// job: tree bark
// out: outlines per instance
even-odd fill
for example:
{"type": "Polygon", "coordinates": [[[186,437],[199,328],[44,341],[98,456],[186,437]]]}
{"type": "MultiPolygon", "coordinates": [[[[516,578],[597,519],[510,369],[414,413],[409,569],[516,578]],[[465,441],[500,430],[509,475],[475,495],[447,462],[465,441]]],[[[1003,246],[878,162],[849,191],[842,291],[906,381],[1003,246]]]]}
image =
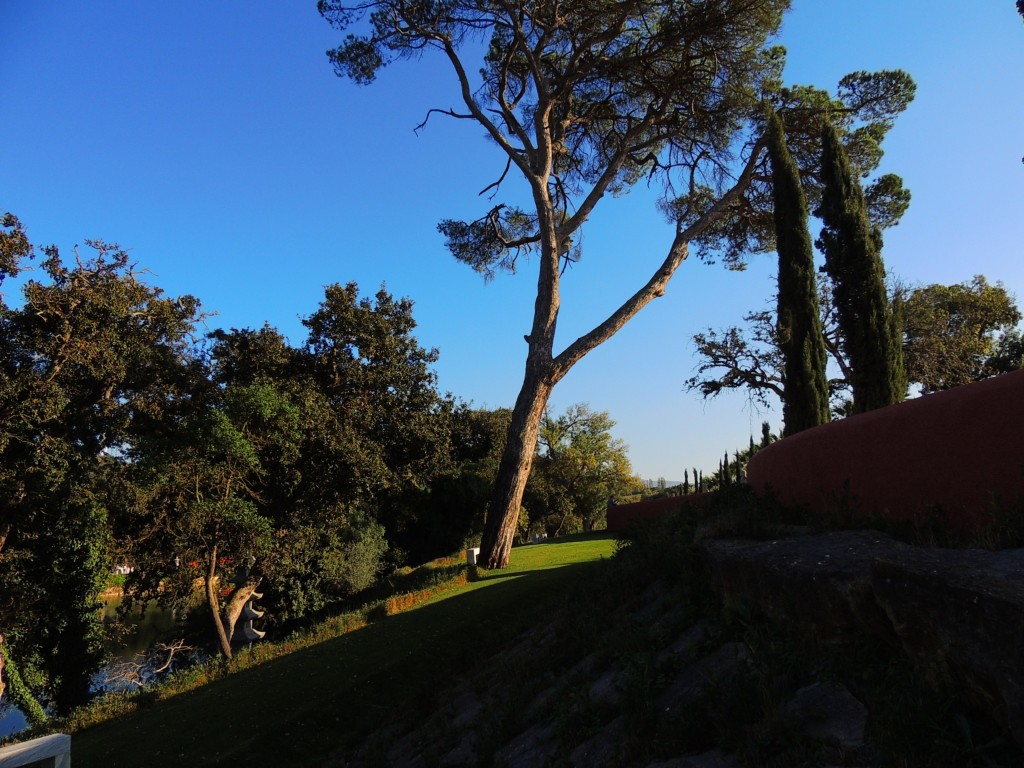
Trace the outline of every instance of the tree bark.
{"type": "Polygon", "coordinates": [[[542,372],[528,366],[525,380],[514,408],[505,449],[499,467],[490,506],[486,517],[481,550],[483,564],[487,569],[503,568],[508,565],[511,548],[517,528],[522,499],[536,450],[541,419],[553,385],[542,372]]]}
{"type": "Polygon", "coordinates": [[[688,255],[690,243],[729,212],[751,181],[762,145],[758,142],[735,184],[697,220],[688,226],[678,225],[675,237],[663,262],[645,284],[591,331],[575,340],[555,358],[553,352],[559,305],[559,260],[568,236],[560,234],[545,183],[537,182],[546,178],[550,168],[550,156],[543,172],[532,179],[539,218],[538,227],[543,234],[540,241],[542,249],[532,331],[527,340],[530,346],[523,385],[514,408],[507,442],[499,467],[482,537],[480,562],[489,569],[506,567],[517,527],[522,498],[535,455],[541,418],[552,389],[580,359],[610,338],[651,301],[664,295],[667,284],[688,255]]]}
{"type": "Polygon", "coordinates": [[[259,579],[250,581],[236,589],[224,611],[225,633],[229,641],[233,638],[235,627],[245,605],[253,595],[258,587],[259,583],[259,579]]]}
{"type": "Polygon", "coordinates": [[[217,547],[215,544],[210,553],[207,574],[205,579],[206,595],[221,653],[227,659],[232,659],[232,652],[229,638],[226,632],[221,616],[219,601],[216,590],[217,547]]]}

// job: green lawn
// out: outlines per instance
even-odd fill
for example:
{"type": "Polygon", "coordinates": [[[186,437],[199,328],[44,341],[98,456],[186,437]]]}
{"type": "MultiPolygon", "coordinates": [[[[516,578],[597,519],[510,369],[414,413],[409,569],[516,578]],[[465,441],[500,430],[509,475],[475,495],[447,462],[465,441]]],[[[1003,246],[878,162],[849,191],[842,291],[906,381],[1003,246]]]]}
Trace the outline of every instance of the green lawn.
{"type": "Polygon", "coordinates": [[[509,569],[484,573],[482,578],[412,610],[382,620],[354,632],[230,676],[195,691],[73,735],[72,755],[77,768],[107,766],[114,768],[205,765],[308,766],[341,749],[355,748],[396,706],[409,699],[430,694],[477,659],[492,654],[502,642],[559,604],[560,595],[614,549],[614,537],[601,533],[560,539],[515,549],[509,569]]]}

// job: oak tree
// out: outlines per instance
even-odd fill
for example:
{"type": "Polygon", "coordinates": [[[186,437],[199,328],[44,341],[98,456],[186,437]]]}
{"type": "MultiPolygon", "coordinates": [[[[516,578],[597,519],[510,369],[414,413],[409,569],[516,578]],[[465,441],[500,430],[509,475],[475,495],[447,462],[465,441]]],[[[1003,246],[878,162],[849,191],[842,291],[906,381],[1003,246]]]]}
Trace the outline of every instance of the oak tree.
{"type": "Polygon", "coordinates": [[[1021,314],[1013,298],[1001,283],[989,284],[984,275],[977,275],[969,282],[951,285],[934,284],[918,288],[908,293],[903,306],[904,351],[908,376],[911,382],[920,385],[923,393],[933,392],[979,380],[1014,367],[1005,364],[1021,314]]]}
{"type": "Polygon", "coordinates": [[[546,415],[540,429],[539,450],[527,488],[527,495],[544,502],[526,505],[532,521],[544,519],[548,532],[553,534],[592,530],[598,523],[602,522],[610,500],[635,492],[637,483],[630,464],[625,443],[611,435],[615,422],[606,411],[593,411],[587,404],[574,404],[558,417],[546,415]]]}
{"type": "MultiPolygon", "coordinates": [[[[0,302],[0,631],[35,693],[43,693],[59,712],[88,699],[91,674],[102,660],[101,632],[97,615],[97,596],[108,572],[109,527],[107,489],[128,444],[153,425],[156,414],[173,407],[188,382],[181,366],[198,313],[198,302],[190,296],[173,299],[143,282],[123,249],[99,242],[87,242],[93,256],[76,255],[68,265],[54,247],[45,248],[31,279],[22,284],[22,303],[17,307],[0,302]]],[[[3,275],[14,274],[35,254],[16,219],[7,216],[0,251],[3,275]]]]}

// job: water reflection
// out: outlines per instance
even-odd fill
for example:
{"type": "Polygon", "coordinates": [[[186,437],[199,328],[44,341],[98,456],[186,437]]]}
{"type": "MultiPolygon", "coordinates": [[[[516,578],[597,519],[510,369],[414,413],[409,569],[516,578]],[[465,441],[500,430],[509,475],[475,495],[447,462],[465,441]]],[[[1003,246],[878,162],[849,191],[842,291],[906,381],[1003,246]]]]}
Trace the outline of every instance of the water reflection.
{"type": "MultiPolygon", "coordinates": [[[[128,684],[109,680],[111,669],[130,661],[152,648],[156,643],[172,639],[180,626],[176,612],[159,607],[154,601],[144,606],[135,606],[131,612],[121,618],[125,631],[117,634],[115,639],[108,641],[106,649],[109,656],[109,663],[93,677],[92,687],[94,691],[106,691],[127,688],[128,684]]],[[[0,705],[0,738],[19,732],[28,726],[23,713],[11,704],[8,689],[0,705]]],[[[108,629],[114,627],[118,620],[118,609],[122,603],[122,594],[110,592],[101,596],[103,622],[108,629]]]]}
{"type": "MultiPolygon", "coordinates": [[[[138,605],[122,619],[128,631],[108,646],[107,650],[113,661],[132,659],[135,655],[145,652],[157,642],[170,639],[178,627],[178,618],[175,611],[162,608],[154,601],[150,601],[144,608],[138,605]]],[[[103,622],[108,628],[114,626],[118,619],[118,610],[122,603],[122,596],[118,594],[108,594],[103,597],[103,622]]]]}

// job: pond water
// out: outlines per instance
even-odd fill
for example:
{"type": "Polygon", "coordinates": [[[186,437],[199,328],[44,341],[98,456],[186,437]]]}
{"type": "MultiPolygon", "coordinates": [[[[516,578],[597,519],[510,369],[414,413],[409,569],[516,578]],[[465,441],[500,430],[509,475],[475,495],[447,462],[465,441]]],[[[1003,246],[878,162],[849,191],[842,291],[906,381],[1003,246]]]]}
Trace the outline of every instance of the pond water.
{"type": "MultiPolygon", "coordinates": [[[[127,619],[128,631],[107,647],[110,658],[110,662],[93,677],[93,690],[116,690],[118,686],[107,681],[109,670],[119,663],[130,661],[153,646],[157,642],[169,640],[178,626],[177,617],[173,611],[163,609],[152,602],[143,609],[138,606],[127,619]]],[[[24,716],[18,709],[10,704],[9,694],[5,692],[0,708],[0,738],[19,732],[28,726],[24,716]]],[[[117,610],[122,601],[121,594],[106,594],[101,597],[104,624],[110,625],[116,620],[117,610]]]]}

